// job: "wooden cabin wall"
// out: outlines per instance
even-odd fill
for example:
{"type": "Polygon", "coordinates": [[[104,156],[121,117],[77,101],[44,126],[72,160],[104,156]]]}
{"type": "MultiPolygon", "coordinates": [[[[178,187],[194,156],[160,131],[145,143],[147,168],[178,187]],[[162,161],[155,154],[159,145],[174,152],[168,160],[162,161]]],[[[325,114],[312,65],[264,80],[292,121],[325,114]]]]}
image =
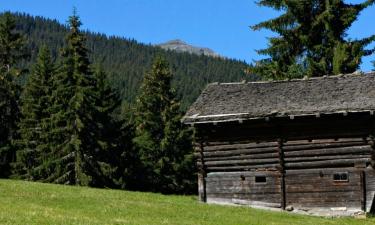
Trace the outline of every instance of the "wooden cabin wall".
{"type": "Polygon", "coordinates": [[[197,127],[196,151],[197,163],[200,170],[200,193],[201,199],[210,202],[245,204],[283,208],[289,205],[299,208],[308,207],[346,207],[369,211],[373,203],[375,191],[375,174],[370,164],[375,161],[375,154],[369,136],[374,127],[373,120],[361,119],[355,122],[347,116],[345,122],[327,118],[320,119],[310,128],[311,121],[283,121],[276,123],[262,123],[246,124],[241,123],[219,124],[205,124],[197,127]],[[333,178],[334,174],[339,172],[347,172],[350,179],[346,182],[335,182],[333,178]],[[266,176],[268,181],[264,184],[255,183],[255,176],[266,176]]]}
{"type": "Polygon", "coordinates": [[[281,176],[278,170],[279,164],[278,142],[274,141],[258,143],[250,142],[216,142],[206,142],[197,144],[196,149],[199,167],[201,172],[199,176],[199,186],[200,199],[209,202],[225,203],[244,204],[273,207],[281,208],[281,176]],[[256,177],[266,177],[266,182],[256,182],[256,177]]]}
{"type": "Polygon", "coordinates": [[[370,167],[373,150],[368,138],[341,138],[339,139],[327,139],[292,141],[283,143],[284,163],[286,174],[285,178],[286,190],[286,204],[301,207],[346,207],[369,211],[372,204],[375,188],[375,175],[374,170],[370,167]],[[348,181],[334,181],[333,177],[335,173],[348,173],[348,181]]]}
{"type": "Polygon", "coordinates": [[[375,213],[375,170],[370,168],[369,168],[365,170],[365,172],[366,194],[366,212],[370,212],[375,213]]]}
{"type": "Polygon", "coordinates": [[[260,171],[256,172],[216,172],[208,173],[206,180],[206,184],[207,202],[243,204],[255,206],[275,207],[280,209],[281,205],[281,190],[280,186],[281,184],[280,173],[277,171],[260,171]],[[262,177],[266,178],[266,182],[256,182],[256,177],[262,177]]]}
{"type": "Polygon", "coordinates": [[[317,208],[328,207],[332,208],[339,207],[345,207],[353,209],[361,210],[363,205],[362,198],[363,194],[360,180],[362,171],[354,168],[337,168],[333,169],[321,168],[323,169],[297,170],[287,170],[285,178],[286,190],[286,204],[295,208],[317,208]],[[348,181],[334,181],[333,178],[334,174],[339,172],[342,173],[347,173],[348,177],[348,181]]]}

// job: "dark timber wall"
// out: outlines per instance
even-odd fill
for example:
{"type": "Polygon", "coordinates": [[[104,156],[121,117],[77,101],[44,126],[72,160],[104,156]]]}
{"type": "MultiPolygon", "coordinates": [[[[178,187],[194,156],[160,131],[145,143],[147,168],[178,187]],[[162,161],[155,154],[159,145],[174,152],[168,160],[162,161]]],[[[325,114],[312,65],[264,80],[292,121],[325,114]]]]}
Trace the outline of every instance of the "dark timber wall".
{"type": "Polygon", "coordinates": [[[374,143],[371,135],[374,130],[374,121],[370,115],[360,115],[346,116],[329,116],[324,118],[284,119],[276,121],[264,121],[209,124],[196,125],[196,154],[199,171],[199,194],[202,201],[217,203],[225,203],[282,208],[290,206],[296,209],[309,208],[344,208],[362,211],[374,210],[375,180],[375,173],[373,167],[375,158],[374,143]]]}

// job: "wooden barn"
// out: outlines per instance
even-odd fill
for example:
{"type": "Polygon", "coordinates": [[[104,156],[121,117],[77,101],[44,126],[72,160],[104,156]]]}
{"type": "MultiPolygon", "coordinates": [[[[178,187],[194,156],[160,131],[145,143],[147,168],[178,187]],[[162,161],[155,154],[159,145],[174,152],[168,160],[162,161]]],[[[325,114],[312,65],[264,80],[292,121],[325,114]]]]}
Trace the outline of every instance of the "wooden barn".
{"type": "Polygon", "coordinates": [[[195,127],[195,146],[199,173],[199,200],[210,203],[237,204],[297,211],[323,215],[352,215],[358,213],[374,211],[375,178],[375,72],[366,74],[353,74],[316,78],[286,81],[239,83],[217,83],[209,84],[183,118],[183,122],[195,127]]]}

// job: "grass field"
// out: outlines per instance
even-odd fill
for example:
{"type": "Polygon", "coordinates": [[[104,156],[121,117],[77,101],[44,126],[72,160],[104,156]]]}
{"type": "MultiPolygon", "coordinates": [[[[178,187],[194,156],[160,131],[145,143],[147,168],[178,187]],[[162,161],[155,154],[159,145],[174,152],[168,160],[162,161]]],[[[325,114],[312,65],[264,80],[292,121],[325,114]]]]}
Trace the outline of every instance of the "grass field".
{"type": "Polygon", "coordinates": [[[0,180],[0,224],[111,224],[152,225],[165,224],[182,225],[186,224],[193,225],[207,224],[214,225],[229,224],[233,225],[250,224],[281,224],[290,225],[301,224],[305,225],[332,224],[375,224],[375,218],[365,219],[341,218],[336,219],[304,216],[294,214],[253,209],[246,207],[234,207],[202,204],[197,201],[195,196],[166,196],[158,194],[98,189],[18,181],[8,180],[0,180]]]}

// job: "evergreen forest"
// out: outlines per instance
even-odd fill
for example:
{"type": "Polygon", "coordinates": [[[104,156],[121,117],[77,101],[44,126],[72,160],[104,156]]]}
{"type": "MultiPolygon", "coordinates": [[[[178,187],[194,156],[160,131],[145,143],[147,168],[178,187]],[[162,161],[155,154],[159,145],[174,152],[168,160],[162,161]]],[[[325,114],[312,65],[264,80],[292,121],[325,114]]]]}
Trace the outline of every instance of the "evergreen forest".
{"type": "Polygon", "coordinates": [[[347,30],[357,18],[361,11],[375,3],[369,0],[356,4],[348,4],[340,0],[318,1],[292,1],[260,0],[258,4],[281,12],[280,16],[252,26],[254,30],[267,29],[278,35],[269,39],[268,47],[257,52],[267,57],[250,65],[238,60],[167,51],[153,45],[140,43],[135,40],[81,30],[82,23],[76,11],[69,17],[66,26],[54,20],[17,13],[3,12],[0,17],[0,177],[52,183],[166,193],[190,194],[196,192],[196,171],[193,154],[193,128],[181,124],[181,118],[186,110],[209,82],[232,82],[262,80],[276,80],[352,73],[359,69],[362,57],[373,54],[375,50],[368,47],[375,41],[375,35],[356,40],[346,39],[347,30]]]}

